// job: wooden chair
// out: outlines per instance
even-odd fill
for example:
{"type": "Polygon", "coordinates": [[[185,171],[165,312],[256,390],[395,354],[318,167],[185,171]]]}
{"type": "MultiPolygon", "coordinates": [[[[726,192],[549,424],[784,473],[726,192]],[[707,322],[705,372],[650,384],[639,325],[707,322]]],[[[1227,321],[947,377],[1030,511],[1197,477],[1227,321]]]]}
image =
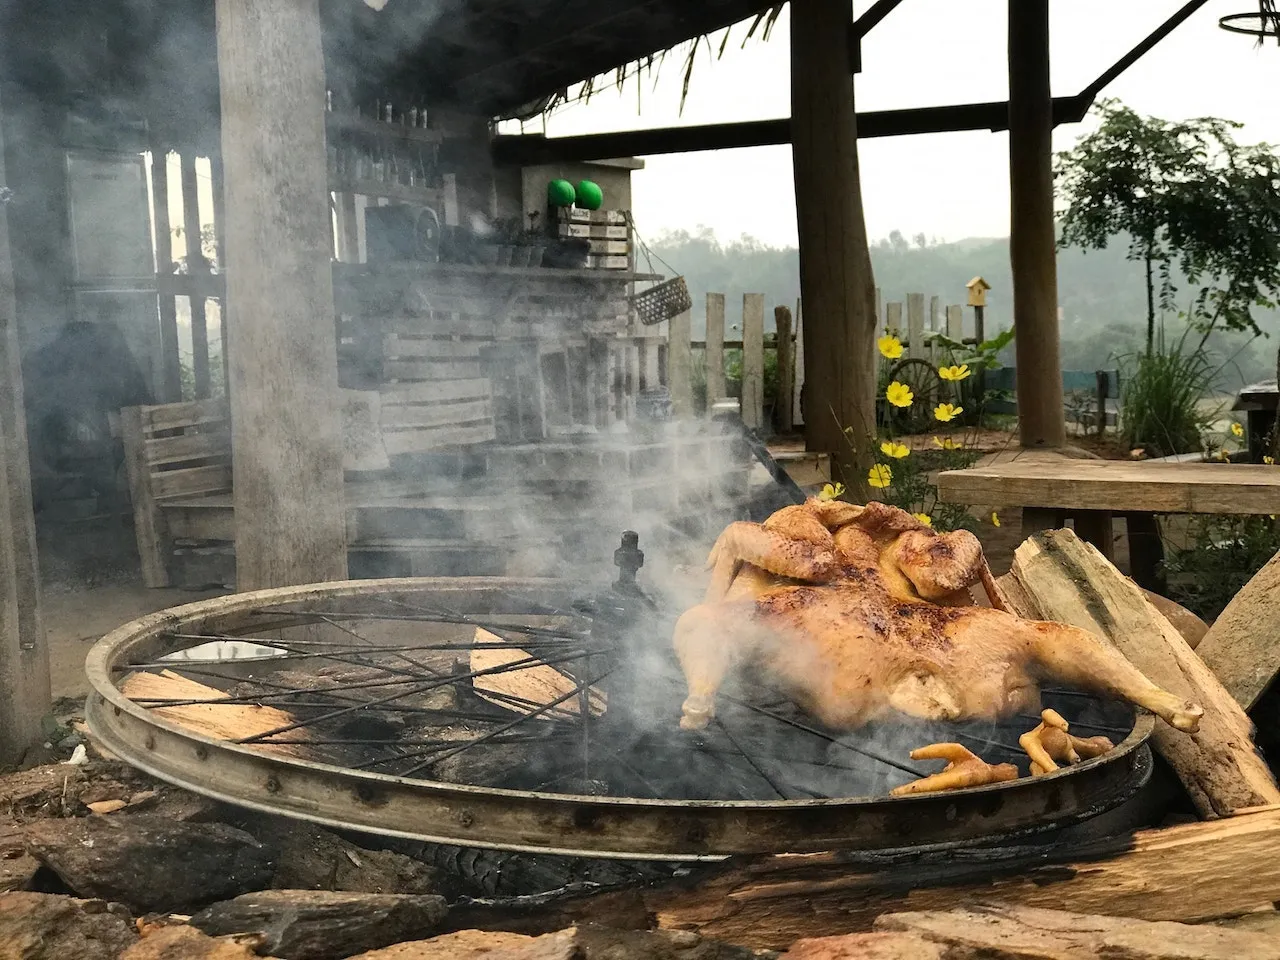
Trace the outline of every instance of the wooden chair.
{"type": "MultiPolygon", "coordinates": [[[[229,414],[225,401],[209,400],[121,410],[121,422],[137,540],[145,585],[162,588],[171,584],[169,564],[177,540],[233,542],[235,538],[229,414]]],[[[348,526],[354,540],[362,528],[358,514],[365,508],[386,510],[393,500],[400,509],[439,510],[415,494],[397,493],[396,458],[428,455],[472,446],[495,439],[491,380],[479,376],[465,379],[389,383],[378,391],[343,391],[344,455],[347,471],[364,473],[364,481],[348,485],[348,526]]],[[[379,541],[379,549],[395,549],[384,536],[379,541]]]]}
{"type": "Polygon", "coordinates": [[[167,559],[172,552],[172,539],[163,509],[166,504],[213,498],[229,501],[232,488],[230,426],[227,404],[221,400],[203,400],[175,404],[125,408],[120,412],[126,467],[144,583],[149,587],[164,587],[170,584],[167,559]]]}

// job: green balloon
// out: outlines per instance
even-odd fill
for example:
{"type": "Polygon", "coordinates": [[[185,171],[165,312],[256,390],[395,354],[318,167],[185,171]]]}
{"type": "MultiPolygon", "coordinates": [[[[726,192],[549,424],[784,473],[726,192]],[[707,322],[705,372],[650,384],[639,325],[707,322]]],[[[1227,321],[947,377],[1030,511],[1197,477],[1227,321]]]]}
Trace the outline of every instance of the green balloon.
{"type": "Polygon", "coordinates": [[[574,204],[576,197],[575,189],[569,181],[562,179],[555,179],[548,182],[548,200],[551,205],[557,207],[567,207],[574,204]]]}
{"type": "Polygon", "coordinates": [[[584,180],[578,183],[576,190],[576,203],[579,208],[589,210],[599,210],[603,203],[603,194],[599,185],[592,181],[584,180]]]}

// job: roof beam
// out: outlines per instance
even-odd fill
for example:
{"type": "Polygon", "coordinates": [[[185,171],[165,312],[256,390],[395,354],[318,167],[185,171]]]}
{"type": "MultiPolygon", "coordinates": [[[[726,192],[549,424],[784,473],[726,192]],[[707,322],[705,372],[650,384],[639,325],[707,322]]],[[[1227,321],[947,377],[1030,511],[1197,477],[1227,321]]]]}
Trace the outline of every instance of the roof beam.
{"type": "MultiPolygon", "coordinates": [[[[645,156],[789,144],[791,140],[791,119],[780,119],[666,128],[555,138],[532,135],[496,137],[493,142],[494,160],[500,163],[531,164],[595,160],[629,156],[645,156]]],[[[1005,101],[857,113],[857,126],[859,139],[972,130],[1000,131],[1008,128],[1008,105],[1005,101]]],[[[1054,99],[1054,123],[1079,122],[1089,104],[1080,109],[1076,96],[1054,99]]]]}
{"type": "MultiPolygon", "coordinates": [[[[533,135],[496,137],[493,142],[494,160],[499,163],[530,164],[597,160],[628,156],[646,156],[787,144],[791,142],[790,118],[666,128],[555,138],[533,135]]],[[[859,139],[979,130],[1000,131],[1008,129],[1008,101],[978,103],[857,113],[859,139]]],[[[1052,117],[1054,126],[1081,121],[1105,85],[1112,82],[1208,1],[1190,0],[1075,96],[1053,98],[1052,117]]],[[[864,35],[901,1],[880,0],[851,26],[851,37],[857,39],[864,35]]]]}

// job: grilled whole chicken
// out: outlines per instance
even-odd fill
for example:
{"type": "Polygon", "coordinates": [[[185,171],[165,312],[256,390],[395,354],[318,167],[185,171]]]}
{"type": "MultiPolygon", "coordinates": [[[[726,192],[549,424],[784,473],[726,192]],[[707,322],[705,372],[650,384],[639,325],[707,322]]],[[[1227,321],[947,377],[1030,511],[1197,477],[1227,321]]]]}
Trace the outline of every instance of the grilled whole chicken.
{"type": "Polygon", "coordinates": [[[719,538],[707,562],[714,570],[705,601],[685,612],[677,622],[672,640],[689,688],[680,726],[701,729],[713,718],[718,690],[731,671],[749,666],[768,677],[776,688],[830,728],[847,731],[893,713],[926,720],[994,720],[1023,712],[1040,713],[1039,681],[1049,679],[1147,708],[1181,731],[1196,731],[1202,708],[1155,686],[1120,653],[1088,632],[1066,624],[1021,619],[1004,610],[974,606],[966,588],[980,581],[994,594],[978,540],[965,531],[938,535],[906,512],[874,502],[864,507],[835,502],[812,500],[778,512],[763,524],[732,523],[719,538]]]}

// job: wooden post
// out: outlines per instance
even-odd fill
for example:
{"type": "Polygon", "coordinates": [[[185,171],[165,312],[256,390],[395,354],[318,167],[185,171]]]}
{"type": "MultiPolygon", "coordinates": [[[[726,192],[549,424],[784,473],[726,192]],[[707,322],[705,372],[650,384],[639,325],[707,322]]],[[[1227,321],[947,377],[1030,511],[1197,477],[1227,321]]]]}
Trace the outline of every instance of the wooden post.
{"type": "MultiPolygon", "coordinates": [[[[51,705],[48,651],[40,614],[37,554],[22,385],[16,301],[5,206],[0,203],[0,766],[16,763],[41,734],[41,720],[51,705]]],[[[0,105],[0,184],[6,183],[4,156],[3,109],[0,105]]]]}
{"type": "Polygon", "coordinates": [[[902,316],[903,306],[901,302],[890,302],[885,305],[885,318],[884,329],[887,334],[900,337],[903,332],[902,316]]]}
{"type": "Polygon", "coordinates": [[[780,433],[787,434],[792,431],[793,363],[792,316],[789,308],[780,305],[775,307],[775,323],[777,334],[777,364],[778,376],[777,397],[775,405],[775,422],[780,433]]]}
{"type": "Polygon", "coordinates": [[[1018,419],[1021,445],[1026,448],[1058,448],[1066,444],[1059,339],[1051,141],[1052,123],[1049,75],[1049,0],[1008,0],[1009,139],[1011,204],[1010,243],[1014,306],[1018,419]]]}
{"type": "Polygon", "coordinates": [[[669,320],[667,359],[668,386],[671,398],[673,416],[678,418],[691,416],[693,411],[691,371],[691,315],[688,310],[669,320]]]}
{"type": "Polygon", "coordinates": [[[863,493],[875,430],[875,289],[860,189],[849,0],[795,0],[791,7],[791,52],[792,140],[802,295],[810,323],[805,325],[805,420],[807,449],[831,454],[832,480],[845,482],[855,497],[863,493]]]}
{"type": "Polygon", "coordinates": [[[1106,423],[1106,401],[1110,392],[1110,376],[1108,371],[1098,370],[1096,374],[1097,402],[1097,435],[1102,437],[1105,433],[1106,423]]]}
{"type": "Polygon", "coordinates": [[[946,308],[946,333],[948,338],[959,341],[963,339],[963,307],[959,305],[948,305],[946,308]]]}
{"type": "Polygon", "coordinates": [[[915,293],[908,293],[907,298],[908,332],[909,342],[909,356],[915,358],[922,358],[925,352],[924,347],[924,299],[923,294],[915,293]]]}
{"type": "Polygon", "coordinates": [[[763,424],[764,384],[764,295],[747,293],[743,298],[743,335],[742,390],[741,411],[744,424],[750,429],[759,429],[763,424]]]}
{"type": "Polygon", "coordinates": [[[318,0],[216,0],[227,218],[227,298],[236,319],[228,336],[238,590],[347,578],[343,469],[325,131],[325,79],[318,0]]]}
{"type": "MultiPolygon", "coordinates": [[[[940,319],[939,312],[940,298],[935,295],[930,298],[928,312],[927,329],[931,332],[938,332],[940,319]]],[[[936,364],[940,361],[939,353],[940,348],[936,341],[931,341],[929,352],[929,359],[936,364]]]]}
{"type": "Polygon", "coordinates": [[[725,397],[724,358],[725,300],[724,293],[706,293],[706,333],[705,364],[707,391],[707,414],[710,415],[714,402],[725,397]]]}
{"type": "Polygon", "coordinates": [[[804,426],[804,386],[805,382],[804,335],[802,320],[802,301],[797,299],[794,317],[794,346],[795,350],[794,367],[794,379],[793,428],[797,425],[804,426]]]}
{"type": "Polygon", "coordinates": [[[881,288],[875,287],[875,327],[878,332],[884,328],[884,315],[882,293],[881,288]]]}
{"type": "Polygon", "coordinates": [[[194,148],[189,148],[180,155],[182,194],[186,248],[187,271],[191,281],[190,308],[195,399],[206,399],[211,393],[205,288],[202,280],[209,272],[203,253],[194,148]]]}
{"type": "MultiPolygon", "coordinates": [[[[220,155],[216,154],[210,158],[215,241],[215,255],[219,273],[225,275],[226,251],[226,242],[225,177],[220,155]]],[[[220,330],[223,384],[225,389],[229,383],[229,366],[228,333],[230,317],[225,289],[220,301],[220,330]]]]}
{"type": "Polygon", "coordinates": [[[161,357],[155,395],[158,403],[172,403],[182,401],[181,366],[174,289],[170,284],[173,276],[172,231],[169,215],[169,202],[167,148],[153,142],[151,171],[157,266],[161,357]]]}

